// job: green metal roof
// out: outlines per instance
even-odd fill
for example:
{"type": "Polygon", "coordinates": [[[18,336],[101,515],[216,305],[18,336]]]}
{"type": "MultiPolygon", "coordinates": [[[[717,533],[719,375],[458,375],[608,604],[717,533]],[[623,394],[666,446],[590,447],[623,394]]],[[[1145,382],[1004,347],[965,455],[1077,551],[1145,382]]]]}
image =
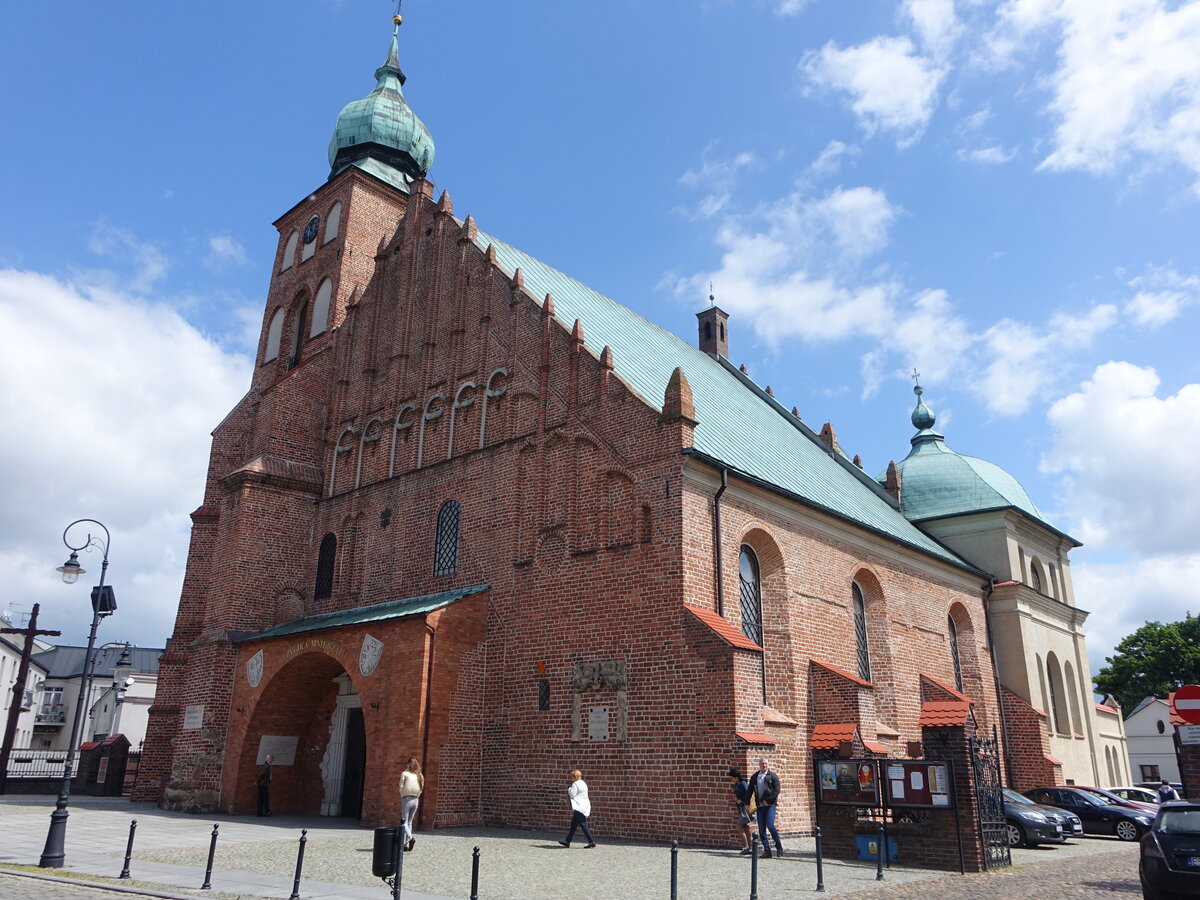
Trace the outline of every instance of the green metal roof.
{"type": "Polygon", "coordinates": [[[491,584],[481,584],[468,587],[353,609],[310,616],[284,623],[265,630],[240,637],[239,642],[279,637],[320,630],[364,624],[427,613],[488,589],[491,584]]]}
{"type": "Polygon", "coordinates": [[[977,570],[908,521],[876,483],[841,456],[832,454],[814,433],[731,364],[707,354],[622,305],[532,257],[480,231],[475,239],[481,250],[493,245],[499,264],[511,275],[519,266],[528,291],[539,298],[552,293],[557,317],[569,327],[577,317],[582,323],[586,344],[597,356],[606,345],[612,347],[615,370],[650,406],[662,410],[664,391],[674,368],[681,367],[691,387],[698,421],[693,438],[696,452],[766,485],[959,566],[977,570]]]}
{"type": "Polygon", "coordinates": [[[402,88],[406,79],[399,67],[397,37],[393,33],[387,59],[375,72],[377,87],[366,97],[347,104],[340,113],[329,145],[328,156],[333,175],[363,159],[374,159],[414,177],[424,177],[432,165],[434,154],[434,143],[428,130],[405,101],[402,88]]]}
{"type": "MultiPolygon", "coordinates": [[[[912,449],[905,459],[897,463],[901,478],[901,510],[913,522],[996,509],[1015,508],[1057,532],[1046,520],[1022,486],[1008,473],[998,466],[985,460],[957,453],[945,444],[943,435],[934,430],[935,414],[922,400],[923,389],[919,385],[914,388],[918,400],[910,419],[919,432],[911,439],[912,449]]],[[[883,481],[886,476],[881,474],[878,480],[883,481]]]]}

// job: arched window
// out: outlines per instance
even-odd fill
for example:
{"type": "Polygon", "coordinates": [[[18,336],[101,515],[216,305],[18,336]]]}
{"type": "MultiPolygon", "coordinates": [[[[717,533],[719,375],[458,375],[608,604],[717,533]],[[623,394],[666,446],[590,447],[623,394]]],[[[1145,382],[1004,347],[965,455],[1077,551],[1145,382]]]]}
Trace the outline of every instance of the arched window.
{"type": "Polygon", "coordinates": [[[267,334],[267,341],[263,361],[265,363],[276,359],[279,355],[281,342],[284,317],[284,308],[277,309],[270,322],[267,334]]]}
{"type": "Polygon", "coordinates": [[[319,548],[316,578],[314,592],[314,600],[328,599],[332,594],[334,578],[337,543],[336,535],[332,533],[327,533],[322,540],[319,548]]]}
{"type": "Polygon", "coordinates": [[[865,602],[862,591],[857,583],[852,583],[852,599],[858,673],[859,677],[866,681],[871,681],[870,652],[868,638],[865,602]]]}
{"type": "Polygon", "coordinates": [[[319,286],[313,304],[309,336],[312,337],[320,334],[326,330],[329,316],[329,311],[332,289],[332,281],[326,277],[319,286]]]}
{"type": "Polygon", "coordinates": [[[461,508],[458,501],[450,500],[443,504],[438,514],[435,541],[434,570],[433,574],[437,576],[454,574],[457,570],[458,553],[460,534],[460,522],[461,508]]]}
{"type": "Polygon", "coordinates": [[[743,633],[757,644],[763,647],[762,608],[760,570],[758,561],[751,547],[742,545],[739,556],[740,606],[743,633]]]}
{"type": "Polygon", "coordinates": [[[1070,715],[1060,665],[1054,653],[1050,653],[1047,658],[1046,663],[1050,697],[1051,715],[1055,731],[1063,736],[1071,733],[1070,715]]]}
{"type": "Polygon", "coordinates": [[[285,271],[293,266],[295,262],[295,255],[299,236],[298,232],[293,231],[287,241],[284,251],[280,271],[285,271]]]}
{"type": "Polygon", "coordinates": [[[308,303],[306,299],[297,308],[292,326],[292,343],[288,363],[288,369],[294,368],[299,363],[305,338],[305,327],[308,311],[308,303]]]}
{"type": "Polygon", "coordinates": [[[953,616],[948,616],[947,623],[948,631],[949,645],[953,668],[956,689],[957,688],[960,692],[964,690],[963,683],[962,668],[959,650],[958,639],[958,630],[955,622],[953,616]]]}
{"type": "Polygon", "coordinates": [[[1040,566],[1036,561],[1032,561],[1030,567],[1030,585],[1035,591],[1042,592],[1042,579],[1040,570],[1040,566]]]}
{"type": "Polygon", "coordinates": [[[338,236],[340,225],[340,218],[342,211],[342,203],[339,201],[332,206],[327,216],[323,244],[333,240],[338,236]]]}
{"type": "Polygon", "coordinates": [[[1080,707],[1078,686],[1077,686],[1073,668],[1069,661],[1064,663],[1064,678],[1069,699],[1069,707],[1075,732],[1082,734],[1083,730],[1082,712],[1080,707]]]}

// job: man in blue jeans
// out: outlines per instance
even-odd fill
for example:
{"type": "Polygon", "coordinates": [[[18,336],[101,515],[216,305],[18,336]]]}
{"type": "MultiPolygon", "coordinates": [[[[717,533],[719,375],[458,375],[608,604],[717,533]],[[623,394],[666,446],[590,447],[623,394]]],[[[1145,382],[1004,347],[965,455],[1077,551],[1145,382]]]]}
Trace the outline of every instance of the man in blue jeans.
{"type": "Polygon", "coordinates": [[[762,859],[773,858],[767,838],[768,831],[773,839],[777,856],[784,855],[778,830],[775,825],[776,813],[776,805],[781,786],[778,776],[769,769],[767,758],[759,758],[759,770],[750,777],[750,789],[755,799],[759,837],[763,847],[762,859]]]}

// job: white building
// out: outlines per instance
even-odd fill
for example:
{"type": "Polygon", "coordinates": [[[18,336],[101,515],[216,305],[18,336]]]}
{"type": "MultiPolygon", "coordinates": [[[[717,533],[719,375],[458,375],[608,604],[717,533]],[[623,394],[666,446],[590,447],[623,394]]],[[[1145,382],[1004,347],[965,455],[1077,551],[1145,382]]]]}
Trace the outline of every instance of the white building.
{"type": "MultiPolygon", "coordinates": [[[[22,636],[12,635],[0,636],[0,687],[4,693],[0,701],[0,735],[6,726],[12,702],[19,696],[14,690],[19,670],[23,641],[22,636]]],[[[19,693],[20,711],[12,747],[28,748],[33,736],[35,721],[34,708],[38,685],[46,678],[47,671],[43,665],[31,659],[27,675],[19,693]]],[[[15,627],[6,619],[0,618],[1,627],[15,627]]],[[[35,653],[44,646],[35,642],[35,653]]]]}
{"type": "Polygon", "coordinates": [[[1130,765],[1135,782],[1148,782],[1163,779],[1173,782],[1180,782],[1180,772],[1173,736],[1175,731],[1168,700],[1148,696],[1138,704],[1125,720],[1125,727],[1130,765]]]}
{"type": "MultiPolygon", "coordinates": [[[[163,653],[163,648],[143,648],[121,643],[107,643],[97,649],[91,689],[83,702],[89,711],[80,735],[80,742],[102,739],[118,732],[125,735],[134,751],[139,750],[146,736],[148,709],[153,700],[157,685],[159,656],[163,653]],[[126,679],[133,679],[126,688],[126,679]],[[124,695],[118,703],[118,693],[124,695]]],[[[73,720],[80,697],[86,648],[74,646],[57,646],[33,656],[46,672],[37,703],[31,748],[36,749],[66,750],[69,743],[73,720]]]]}

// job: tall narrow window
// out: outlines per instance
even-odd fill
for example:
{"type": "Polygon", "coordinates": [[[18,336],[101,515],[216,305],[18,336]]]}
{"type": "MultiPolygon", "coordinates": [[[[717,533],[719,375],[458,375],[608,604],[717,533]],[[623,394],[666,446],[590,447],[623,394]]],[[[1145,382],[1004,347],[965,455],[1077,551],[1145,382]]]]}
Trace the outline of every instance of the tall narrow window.
{"type": "Polygon", "coordinates": [[[327,277],[320,285],[316,293],[312,309],[311,323],[308,334],[313,337],[325,331],[328,323],[330,305],[332,290],[332,282],[327,277]]]}
{"type": "Polygon", "coordinates": [[[852,591],[853,611],[857,656],[858,673],[859,677],[866,681],[871,681],[870,653],[869,649],[867,627],[865,603],[861,589],[857,583],[852,583],[852,591]]]}
{"type": "Polygon", "coordinates": [[[332,593],[334,578],[337,539],[334,533],[327,533],[322,540],[319,548],[314,596],[314,600],[328,599],[332,593]]]}
{"type": "Polygon", "coordinates": [[[263,359],[264,363],[274,360],[279,356],[284,318],[284,309],[279,307],[273,315],[268,328],[267,341],[263,359]]]}
{"type": "Polygon", "coordinates": [[[949,645],[953,668],[955,683],[956,688],[961,692],[963,689],[963,682],[961,661],[959,651],[957,626],[956,625],[953,616],[948,616],[947,625],[948,631],[949,645]]]}
{"type": "Polygon", "coordinates": [[[743,634],[763,647],[762,611],[760,573],[758,561],[753,552],[748,546],[742,546],[739,558],[740,604],[743,634]]]}
{"type": "Polygon", "coordinates": [[[305,338],[305,326],[308,310],[308,303],[306,299],[298,306],[292,326],[292,346],[288,361],[288,369],[294,368],[299,363],[305,338]]]}
{"type": "Polygon", "coordinates": [[[454,574],[457,570],[458,552],[460,533],[460,519],[461,509],[458,501],[450,500],[443,504],[438,515],[435,541],[434,576],[454,574]]]}

